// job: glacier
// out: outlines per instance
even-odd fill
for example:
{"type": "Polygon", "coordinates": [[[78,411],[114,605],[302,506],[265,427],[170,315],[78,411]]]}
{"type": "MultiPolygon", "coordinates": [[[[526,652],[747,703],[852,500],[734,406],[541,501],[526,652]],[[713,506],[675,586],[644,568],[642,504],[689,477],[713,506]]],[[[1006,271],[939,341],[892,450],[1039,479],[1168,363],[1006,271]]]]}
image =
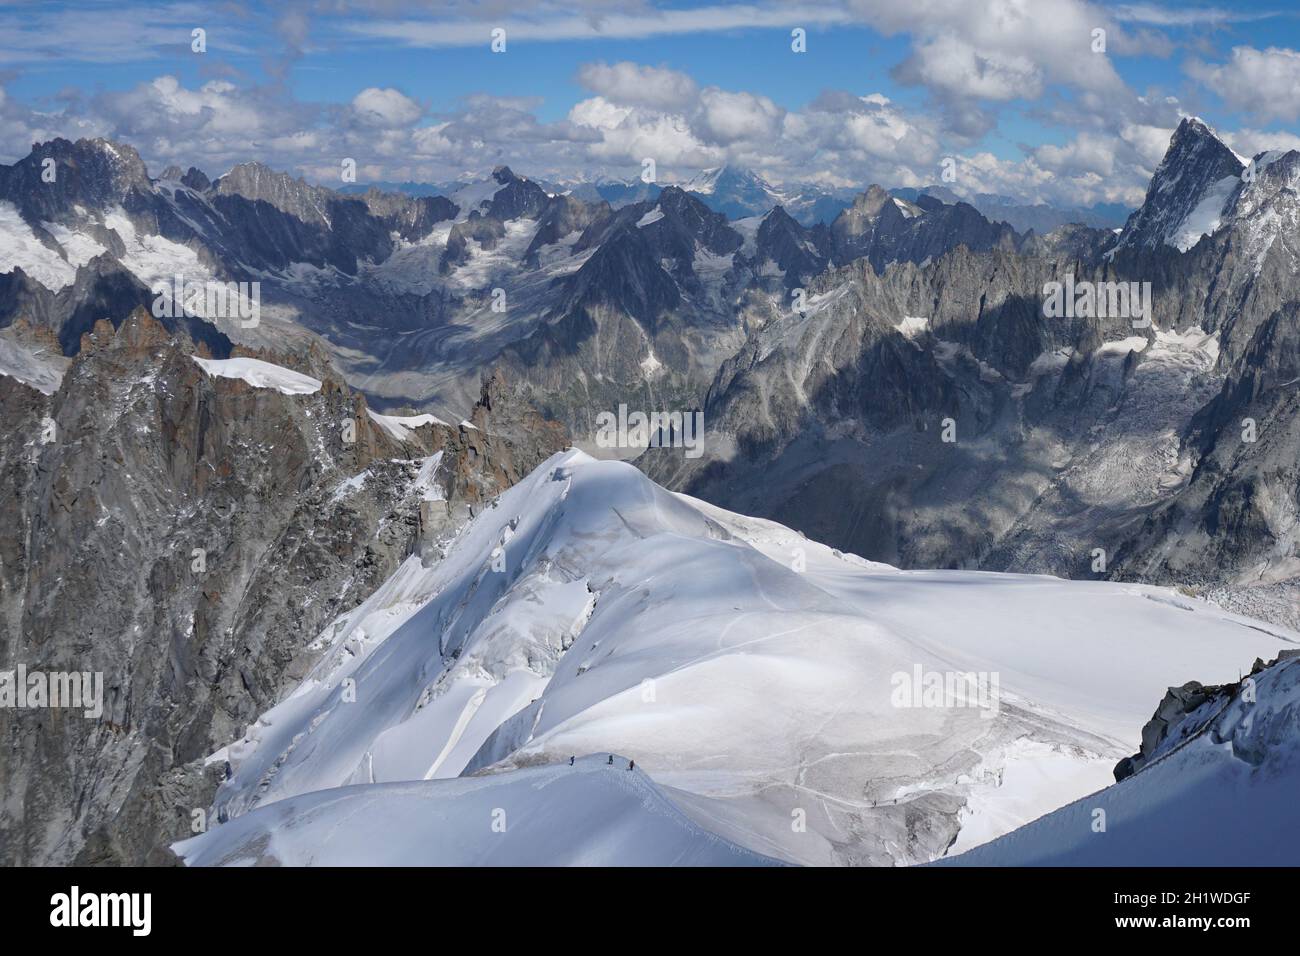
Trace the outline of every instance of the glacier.
{"type": "Polygon", "coordinates": [[[1197,680],[1233,681],[1252,660],[1300,644],[1297,633],[1243,618],[1167,587],[966,571],[903,571],[832,550],[771,521],[748,518],[661,488],[631,466],[570,450],[555,455],[452,534],[410,556],[368,600],[330,624],[315,642],[320,660],[296,690],[210,759],[230,764],[212,810],[223,823],[173,848],[188,864],[538,863],[563,840],[549,862],[698,862],[911,865],[970,850],[1109,785],[1114,762],[1137,748],[1143,723],[1167,686],[1197,680]],[[997,707],[899,706],[891,682],[918,667],[930,674],[997,674],[997,707]]]}

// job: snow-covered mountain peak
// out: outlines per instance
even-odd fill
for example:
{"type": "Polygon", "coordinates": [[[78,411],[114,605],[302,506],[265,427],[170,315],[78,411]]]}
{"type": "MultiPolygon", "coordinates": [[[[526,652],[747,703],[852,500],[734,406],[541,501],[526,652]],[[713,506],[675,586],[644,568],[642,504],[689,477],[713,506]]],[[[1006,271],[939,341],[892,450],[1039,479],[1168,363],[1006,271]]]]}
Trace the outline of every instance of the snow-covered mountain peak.
{"type": "Polygon", "coordinates": [[[1167,151],[1151,180],[1143,205],[1130,216],[1115,246],[1116,250],[1124,248],[1153,249],[1168,244],[1182,251],[1188,250],[1204,235],[1212,234],[1221,224],[1223,214],[1240,182],[1244,166],[1234,152],[1203,122],[1194,118],[1185,118],[1174,132],[1167,151]]]}
{"type": "Polygon", "coordinates": [[[759,176],[750,170],[727,165],[723,165],[702,171],[679,185],[684,190],[702,195],[712,195],[719,190],[738,189],[758,190],[775,195],[773,188],[759,176]]]}
{"type": "Polygon", "coordinates": [[[1293,275],[1300,260],[1300,150],[1280,151],[1263,152],[1253,159],[1244,176],[1241,188],[1235,192],[1224,217],[1234,222],[1243,242],[1247,258],[1257,275],[1263,269],[1266,259],[1272,251],[1285,257],[1282,268],[1293,275]]]}
{"type": "MultiPolygon", "coordinates": [[[[249,820],[217,829],[181,852],[219,862],[252,834],[291,828],[315,817],[316,790],[353,801],[369,819],[384,819],[396,782],[491,776],[475,786],[503,786],[540,765],[568,774],[570,756],[608,753],[634,760],[694,823],[756,853],[793,862],[920,862],[991,837],[1104,784],[1116,760],[1133,749],[1151,700],[1172,680],[1233,677],[1240,660],[1271,654],[1296,636],[1260,630],[1222,611],[1160,588],[956,572],[903,572],[831,550],[775,523],[747,518],[659,488],[633,467],[569,451],[553,456],[463,527],[432,567],[412,556],[368,600],[319,635],[324,657],[302,686],[213,759],[230,760],[233,775],[217,794],[218,814],[249,820]],[[992,693],[965,703],[926,701],[899,687],[953,674],[992,693]],[[1045,761],[1053,763],[1054,788],[1023,789],[1013,781],[1045,761]],[[808,830],[792,832],[788,821],[803,810],[808,830]]],[[[406,830],[375,826],[376,839],[408,843],[406,830]]],[[[486,829],[483,842],[471,836],[470,859],[487,852],[496,836],[486,829]]],[[[371,846],[380,859],[398,852],[371,846]]]]}

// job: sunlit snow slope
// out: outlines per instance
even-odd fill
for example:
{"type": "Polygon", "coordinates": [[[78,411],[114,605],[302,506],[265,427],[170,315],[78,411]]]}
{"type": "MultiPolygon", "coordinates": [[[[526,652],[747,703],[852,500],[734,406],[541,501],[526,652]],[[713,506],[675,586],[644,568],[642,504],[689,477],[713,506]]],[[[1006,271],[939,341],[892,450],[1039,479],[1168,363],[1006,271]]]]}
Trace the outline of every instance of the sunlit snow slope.
{"type": "Polygon", "coordinates": [[[1212,699],[1185,720],[1192,728],[1157,751],[1144,769],[1103,791],[1066,806],[998,840],[944,862],[952,865],[1145,866],[1294,866],[1300,863],[1300,819],[1294,811],[1300,788],[1300,659],[1268,667],[1255,678],[1252,698],[1239,690],[1227,703],[1212,699]]]}
{"type": "MultiPolygon", "coordinates": [[[[217,809],[232,820],[177,848],[190,862],[495,862],[500,834],[492,829],[486,800],[473,804],[477,821],[454,846],[408,823],[419,806],[464,800],[462,786],[508,787],[522,769],[550,765],[563,778],[570,756],[617,754],[634,759],[666,799],[701,827],[757,854],[805,864],[923,862],[982,843],[1108,784],[1115,761],[1136,749],[1141,728],[1168,685],[1236,679],[1256,656],[1268,658],[1300,639],[1161,588],[969,572],[905,572],[831,551],[773,523],[741,517],[663,490],[630,466],[570,452],[555,456],[466,525],[441,561],[426,567],[413,556],[368,600],[321,635],[322,660],[299,689],[213,759],[230,761],[234,774],[218,793],[217,809]],[[913,706],[894,692],[899,679],[921,673],[982,672],[997,681],[997,707],[913,706]],[[459,777],[483,771],[483,783],[372,788],[365,785],[459,777]],[[318,808],[345,806],[347,827],[318,808]],[[301,795],[361,784],[342,794],[301,795]]],[[[590,860],[604,860],[607,829],[576,814],[566,840],[590,860]]],[[[548,847],[560,817],[519,812],[515,788],[514,838],[548,847]]],[[[589,799],[614,814],[608,794],[589,799]]]]}
{"type": "Polygon", "coordinates": [[[639,768],[628,771],[626,758],[609,765],[607,757],[587,757],[570,765],[531,768],[506,775],[344,787],[291,798],[235,819],[219,829],[220,838],[191,841],[184,851],[190,865],[235,865],[273,858],[284,865],[348,865],[363,861],[376,865],[492,865],[515,866],[571,865],[740,866],[773,865],[779,862],[747,851],[699,827],[668,801],[639,768]]]}

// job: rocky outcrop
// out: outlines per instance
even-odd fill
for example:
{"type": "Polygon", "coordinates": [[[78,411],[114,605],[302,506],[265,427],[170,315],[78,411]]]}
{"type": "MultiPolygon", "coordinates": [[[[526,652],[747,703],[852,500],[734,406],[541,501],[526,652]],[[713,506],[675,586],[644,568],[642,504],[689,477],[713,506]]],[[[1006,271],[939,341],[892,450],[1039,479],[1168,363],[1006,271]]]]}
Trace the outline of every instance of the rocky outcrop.
{"type": "Polygon", "coordinates": [[[0,437],[0,491],[9,519],[0,531],[0,670],[103,673],[103,714],[95,720],[65,709],[0,709],[0,743],[6,751],[4,800],[0,807],[0,853],[5,864],[155,862],[154,847],[191,831],[193,809],[208,806],[215,777],[203,762],[301,677],[314,656],[310,644],[325,624],[366,597],[409,554],[458,526],[470,512],[568,441],[561,430],[519,407],[503,379],[488,380],[472,422],[460,425],[421,423],[395,434],[370,415],[365,398],[349,389],[321,351],[285,355],[240,349],[234,354],[294,367],[322,383],[309,394],[292,394],[209,373],[194,360],[207,351],[138,310],[117,327],[103,320],[86,333],[59,389],[48,397],[8,376],[0,376],[0,400],[7,428],[0,437]],[[421,466],[441,451],[442,459],[432,478],[421,466]]]}
{"type": "Polygon", "coordinates": [[[1184,118],[1175,132],[1166,154],[1153,176],[1143,203],[1129,218],[1120,235],[1116,248],[1157,249],[1167,244],[1175,245],[1181,250],[1191,247],[1201,235],[1188,225],[1190,217],[1206,223],[1217,218],[1245,167],[1234,153],[1198,118],[1184,118]]]}
{"type": "Polygon", "coordinates": [[[929,195],[919,196],[915,204],[904,204],[878,185],[872,185],[833,221],[830,227],[833,260],[838,266],[865,258],[878,273],[894,262],[926,263],[962,245],[973,252],[998,248],[1009,250],[1016,248],[1018,236],[1006,223],[990,223],[974,207],[962,202],[947,204],[929,195]]]}
{"type": "Polygon", "coordinates": [[[1281,650],[1277,658],[1267,663],[1257,658],[1246,678],[1231,684],[1205,686],[1195,681],[1169,688],[1152,717],[1143,727],[1140,752],[1124,758],[1115,766],[1114,775],[1117,782],[1143,770],[1156,760],[1162,759],[1191,740],[1208,732],[1215,735],[1217,744],[1232,736],[1233,727],[1229,727],[1226,735],[1216,734],[1216,722],[1234,701],[1242,701],[1247,706],[1255,704],[1254,679],[1266,670],[1279,668],[1286,662],[1300,659],[1300,649],[1281,650]]]}

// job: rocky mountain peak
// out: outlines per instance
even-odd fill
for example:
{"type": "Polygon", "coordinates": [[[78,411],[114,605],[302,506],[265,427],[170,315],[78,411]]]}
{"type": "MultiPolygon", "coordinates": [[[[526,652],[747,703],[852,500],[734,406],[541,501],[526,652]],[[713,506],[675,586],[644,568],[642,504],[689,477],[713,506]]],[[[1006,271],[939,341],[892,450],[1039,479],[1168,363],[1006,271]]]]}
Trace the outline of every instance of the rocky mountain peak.
{"type": "Polygon", "coordinates": [[[34,145],[30,153],[11,167],[0,167],[0,199],[12,202],[29,222],[58,221],[67,217],[74,206],[99,207],[122,204],[133,190],[149,190],[150,182],[145,165],[135,148],[100,138],[71,141],[60,137],[34,145]],[[54,179],[49,180],[48,169],[53,169],[54,179]]]}
{"type": "Polygon", "coordinates": [[[238,196],[256,202],[265,202],[284,212],[307,222],[328,225],[328,220],[323,207],[334,195],[331,190],[309,184],[301,177],[295,178],[289,173],[275,170],[257,162],[238,164],[215,182],[216,194],[223,196],[238,196]]]}
{"type": "Polygon", "coordinates": [[[1154,249],[1168,244],[1185,252],[1204,235],[1212,233],[1220,224],[1222,215],[1240,181],[1244,165],[1207,125],[1195,118],[1185,118],[1174,132],[1168,149],[1149,185],[1144,202],[1129,218],[1115,248],[1154,249]]]}
{"type": "Polygon", "coordinates": [[[894,211],[892,218],[902,218],[890,194],[878,185],[873,184],[864,192],[855,196],[851,205],[840,213],[832,223],[831,227],[834,234],[838,237],[846,238],[859,236],[868,231],[884,216],[890,218],[890,210],[894,211]]]}
{"type": "Polygon", "coordinates": [[[724,255],[734,251],[741,245],[741,237],[731,228],[725,215],[715,212],[696,197],[676,186],[668,186],[663,189],[655,205],[663,214],[663,219],[651,224],[653,235],[663,236],[667,240],[666,253],[681,260],[693,259],[694,251],[692,243],[696,242],[715,254],[724,255]]]}
{"type": "Polygon", "coordinates": [[[207,175],[201,170],[196,167],[191,166],[181,178],[182,184],[199,192],[203,192],[211,188],[211,182],[207,175]]]}

